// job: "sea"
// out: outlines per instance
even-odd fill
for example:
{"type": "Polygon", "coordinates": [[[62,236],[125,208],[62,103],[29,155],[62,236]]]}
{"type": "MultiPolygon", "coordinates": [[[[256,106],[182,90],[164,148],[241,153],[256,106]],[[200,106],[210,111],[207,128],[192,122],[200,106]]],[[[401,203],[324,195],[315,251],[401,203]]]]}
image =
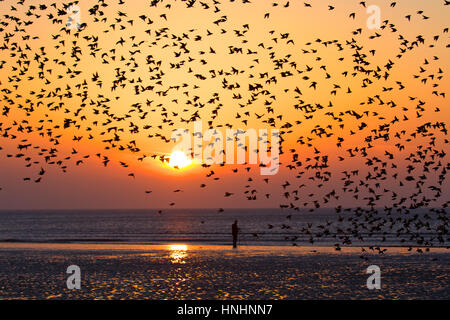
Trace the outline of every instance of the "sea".
{"type": "Polygon", "coordinates": [[[164,209],[120,210],[16,210],[0,211],[0,242],[53,243],[119,243],[142,244],[169,244],[178,243],[227,245],[232,243],[231,224],[237,219],[239,231],[238,245],[292,246],[297,245],[331,246],[337,243],[353,246],[423,246],[448,247],[450,243],[448,232],[444,230],[447,222],[430,210],[418,209],[406,216],[394,215],[389,217],[393,223],[382,223],[384,212],[369,219],[362,217],[356,218],[361,239],[352,233],[347,217],[352,213],[336,213],[334,209],[302,210],[298,211],[262,208],[264,209],[226,209],[222,213],[215,209],[164,209]],[[426,223],[422,225],[412,216],[416,215],[421,216],[427,214],[429,219],[419,219],[426,223]],[[338,221],[339,216],[343,217],[345,221],[338,221]],[[417,239],[423,239],[423,243],[417,243],[417,239]],[[405,229],[404,221],[409,221],[405,229]]]}

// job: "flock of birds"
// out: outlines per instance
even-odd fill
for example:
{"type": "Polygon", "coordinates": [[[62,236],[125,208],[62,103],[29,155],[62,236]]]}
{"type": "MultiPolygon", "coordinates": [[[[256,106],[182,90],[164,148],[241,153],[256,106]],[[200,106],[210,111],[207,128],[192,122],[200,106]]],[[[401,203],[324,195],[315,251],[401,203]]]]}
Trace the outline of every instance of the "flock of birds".
{"type": "MultiPolygon", "coordinates": [[[[336,250],[377,233],[385,241],[386,234],[407,235],[406,243],[420,252],[435,246],[448,246],[448,220],[446,209],[450,203],[445,187],[449,165],[446,152],[448,145],[446,122],[441,110],[447,102],[442,83],[445,69],[438,54],[423,55],[439,47],[447,53],[448,28],[437,30],[431,38],[402,34],[395,21],[383,20],[379,30],[369,30],[364,26],[358,26],[344,39],[314,39],[302,44],[288,32],[271,30],[259,39],[251,24],[235,25],[233,17],[223,13],[231,6],[239,6],[239,10],[251,10],[252,2],[248,0],[208,0],[150,1],[139,3],[143,11],[136,12],[127,1],[98,1],[83,10],[82,20],[78,28],[69,28],[67,10],[73,5],[88,6],[81,2],[29,4],[24,0],[14,2],[1,0],[0,6],[9,8],[0,21],[0,89],[2,113],[0,128],[1,138],[17,141],[17,153],[5,155],[36,169],[36,176],[23,178],[31,183],[40,183],[48,166],[53,165],[65,172],[71,165],[81,165],[91,158],[98,159],[106,168],[112,160],[108,152],[113,150],[136,155],[137,161],[148,159],[167,161],[167,157],[159,152],[147,153],[145,146],[150,140],[172,144],[171,131],[200,120],[211,128],[229,128],[266,127],[280,130],[280,174],[287,179],[276,188],[284,200],[278,206],[286,211],[286,219],[280,226],[268,225],[268,229],[291,229],[292,215],[334,205],[339,226],[329,222],[315,226],[307,224],[297,232],[308,236],[310,244],[327,235],[336,239],[336,250]],[[178,29],[173,10],[183,10],[184,15],[205,15],[204,28],[178,29]],[[79,153],[77,144],[90,140],[104,147],[93,155],[79,153]],[[422,55],[420,65],[404,65],[403,61],[422,55]],[[359,205],[351,208],[342,205],[341,200],[347,197],[359,205]],[[377,47],[378,41],[387,38],[391,47],[377,47]],[[69,154],[60,145],[72,145],[69,154]],[[420,208],[427,208],[427,214],[416,213],[420,208]],[[30,137],[40,137],[42,147],[30,137]],[[432,97],[433,102],[427,102],[424,97],[432,97]],[[57,28],[44,27],[45,22],[57,28]]],[[[276,176],[258,176],[259,166],[232,167],[230,174],[247,175],[243,195],[249,202],[273,198],[273,193],[260,192],[258,182],[267,185],[275,183],[276,176]]],[[[261,18],[262,22],[271,22],[273,10],[291,10],[293,1],[272,2],[261,18]]],[[[206,181],[199,186],[205,191],[209,180],[227,179],[214,167],[226,164],[203,165],[206,181]]],[[[304,11],[320,5],[328,15],[340,11],[339,2],[326,5],[308,1],[301,4],[304,11]]],[[[432,19],[423,9],[403,16],[403,24],[432,19]]],[[[362,0],[354,12],[346,12],[347,20],[354,22],[359,12],[369,6],[362,0]]],[[[236,136],[238,148],[257,153],[262,150],[251,150],[236,136]]],[[[237,189],[224,192],[224,197],[233,199],[239,195],[237,189]]],[[[370,246],[372,250],[383,253],[383,246],[370,246]]],[[[442,1],[442,10],[448,10],[449,1],[442,1]]],[[[286,236],[295,245],[299,236],[286,236]]],[[[398,2],[390,2],[389,8],[394,11],[398,2]]],[[[130,164],[119,160],[121,167],[129,168],[130,164]]],[[[272,148],[267,135],[267,152],[272,148]]],[[[214,140],[207,146],[214,148],[214,140]]]]}

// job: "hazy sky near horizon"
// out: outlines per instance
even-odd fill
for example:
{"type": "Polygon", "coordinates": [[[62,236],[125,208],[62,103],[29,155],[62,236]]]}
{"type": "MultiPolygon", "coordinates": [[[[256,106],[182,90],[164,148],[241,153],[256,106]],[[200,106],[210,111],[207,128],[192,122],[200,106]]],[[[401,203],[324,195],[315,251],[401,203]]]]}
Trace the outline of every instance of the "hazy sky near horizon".
{"type": "MultiPolygon", "coordinates": [[[[32,10],[39,16],[28,14],[30,4],[38,7],[42,1],[25,1],[22,6],[8,0],[0,2],[0,14],[9,25],[1,27],[0,80],[2,107],[9,106],[10,112],[1,116],[0,167],[0,209],[200,208],[277,207],[281,204],[313,205],[315,199],[323,206],[361,206],[368,191],[360,187],[361,197],[355,200],[353,190],[369,173],[376,174],[382,167],[375,170],[367,164],[368,157],[386,160],[387,178],[377,180],[380,206],[389,205],[392,192],[407,197],[414,193],[414,182],[400,186],[398,180],[407,176],[412,154],[430,148],[430,137],[410,137],[424,123],[446,122],[450,117],[448,98],[432,92],[447,93],[450,84],[446,69],[450,62],[448,34],[442,31],[448,27],[449,8],[440,1],[399,1],[391,8],[391,1],[366,1],[367,5],[380,4],[381,21],[389,20],[385,29],[369,30],[366,24],[369,15],[359,1],[290,1],[289,7],[284,7],[286,0],[273,7],[273,1],[254,1],[250,3],[221,1],[220,12],[215,13],[213,4],[207,11],[198,3],[190,9],[181,1],[163,1],[158,7],[150,7],[146,1],[107,2],[103,16],[88,13],[98,1],[80,1],[81,22],[87,24],[78,36],[60,31],[68,16],[57,16],[57,10],[47,3],[47,10],[32,10]],[[232,165],[205,167],[195,164],[183,170],[172,169],[150,155],[169,155],[175,143],[165,143],[158,135],[169,137],[174,128],[193,130],[193,123],[180,120],[189,119],[197,111],[205,129],[211,120],[214,128],[224,130],[228,124],[234,128],[277,129],[285,132],[279,173],[273,176],[260,176],[258,166],[232,165]],[[350,43],[353,38],[371,64],[368,68],[384,68],[390,61],[394,63],[387,81],[358,73],[355,77],[355,48],[350,43]],[[386,123],[390,123],[390,140],[378,139],[370,141],[369,155],[350,157],[347,150],[367,146],[367,138],[386,123]],[[316,154],[329,156],[330,167],[320,170],[321,174],[331,173],[331,179],[323,181],[308,165],[314,165],[316,154]],[[401,51],[403,39],[414,42],[420,34],[426,42],[413,50],[401,51]],[[253,95],[247,88],[258,82],[269,91],[248,104],[253,95]],[[326,106],[311,117],[296,105],[326,106]],[[358,170],[354,185],[345,186],[345,173],[358,170]],[[5,15],[36,21],[31,25],[17,25],[5,15]],[[303,164],[294,169],[285,167],[291,163],[294,152],[303,164]],[[48,161],[43,158],[52,147],[58,150],[57,157],[48,161]],[[324,202],[324,196],[335,189],[340,197],[324,202]],[[43,80],[39,76],[39,63],[46,58],[43,80]],[[136,96],[136,86],[155,87],[136,96]],[[51,11],[63,24],[52,24],[48,16],[51,11]],[[30,61],[29,69],[21,74],[25,65],[17,65],[17,60],[30,61]],[[323,128],[333,135],[316,136],[316,128],[323,128]],[[64,119],[76,119],[76,123],[63,130],[64,119]],[[275,68],[274,60],[287,61],[282,70],[275,68]],[[244,54],[230,54],[230,47],[243,48],[244,54]],[[224,77],[228,85],[239,84],[239,88],[224,90],[224,77]],[[353,117],[347,110],[369,115],[362,118],[353,117]],[[35,183],[42,167],[46,172],[39,183],[35,183]],[[362,86],[365,77],[373,79],[369,86],[362,86]],[[18,145],[32,144],[27,150],[18,150],[18,145]],[[102,162],[105,155],[111,160],[106,168],[102,162]],[[280,73],[289,70],[293,76],[281,77],[280,73]],[[224,16],[228,17],[221,24],[213,23],[224,16]],[[190,53],[185,53],[179,44],[185,44],[190,53]],[[276,82],[266,83],[270,76],[276,77],[276,82]],[[118,87],[112,92],[111,85],[115,80],[118,87]],[[318,82],[317,89],[310,87],[312,81],[318,82]],[[35,111],[27,112],[26,107],[31,104],[35,111]],[[133,145],[139,146],[139,152],[132,152],[133,145]],[[246,197],[256,195],[258,199],[250,201],[246,197]],[[268,113],[267,106],[274,108],[274,114],[268,113]],[[266,120],[276,118],[273,126],[266,120]],[[120,135],[120,140],[114,142],[115,134],[120,135]],[[205,176],[212,170],[216,173],[210,177],[205,176]],[[74,55],[73,48],[83,53],[74,55]],[[224,198],[225,192],[234,194],[224,198]],[[127,79],[118,81],[121,75],[127,79]]],[[[434,127],[435,143],[431,148],[448,152],[445,134],[434,127]]],[[[438,171],[431,171],[423,192],[428,198],[436,194],[428,187],[437,185],[438,171]]],[[[447,181],[442,186],[442,196],[433,206],[450,200],[447,181]]],[[[448,165],[448,156],[433,160],[444,166],[448,165]]],[[[418,177],[425,173],[418,164],[412,176],[418,177]]],[[[57,8],[62,8],[62,1],[56,1],[57,8]]]]}

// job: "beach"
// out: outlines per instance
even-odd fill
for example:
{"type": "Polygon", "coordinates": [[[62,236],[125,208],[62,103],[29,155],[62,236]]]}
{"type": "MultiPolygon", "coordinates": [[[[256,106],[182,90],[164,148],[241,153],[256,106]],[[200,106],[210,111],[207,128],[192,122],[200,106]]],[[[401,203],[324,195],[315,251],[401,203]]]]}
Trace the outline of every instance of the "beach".
{"type": "Polygon", "coordinates": [[[242,246],[234,250],[229,246],[172,244],[165,245],[84,243],[0,243],[0,299],[137,299],[141,300],[182,299],[255,299],[287,299],[291,300],[304,299],[450,299],[449,281],[450,257],[447,248],[435,249],[422,254],[402,248],[390,248],[383,254],[364,253],[365,260],[361,258],[361,248],[351,247],[338,252],[332,247],[242,246]],[[381,271],[381,290],[369,290],[366,285],[367,277],[366,270],[371,265],[378,265],[381,271]],[[65,272],[70,265],[80,266],[81,275],[81,289],[67,289],[66,281],[69,275],[65,272]]]}

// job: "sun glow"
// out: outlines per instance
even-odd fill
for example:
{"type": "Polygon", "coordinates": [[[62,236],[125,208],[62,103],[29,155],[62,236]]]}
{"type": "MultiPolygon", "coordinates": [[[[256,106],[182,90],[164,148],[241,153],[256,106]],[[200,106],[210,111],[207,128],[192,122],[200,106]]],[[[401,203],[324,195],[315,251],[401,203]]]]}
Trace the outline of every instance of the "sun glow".
{"type": "Polygon", "coordinates": [[[180,169],[185,168],[192,164],[193,161],[186,156],[184,152],[180,151],[174,151],[169,157],[168,165],[173,168],[180,169]]]}
{"type": "Polygon", "coordinates": [[[174,263],[183,264],[186,262],[185,259],[186,258],[188,254],[187,253],[188,248],[187,245],[169,245],[170,254],[171,262],[174,263]]]}
{"type": "Polygon", "coordinates": [[[169,245],[169,250],[174,251],[187,251],[188,248],[187,245],[181,245],[176,244],[172,245],[169,245]]]}

